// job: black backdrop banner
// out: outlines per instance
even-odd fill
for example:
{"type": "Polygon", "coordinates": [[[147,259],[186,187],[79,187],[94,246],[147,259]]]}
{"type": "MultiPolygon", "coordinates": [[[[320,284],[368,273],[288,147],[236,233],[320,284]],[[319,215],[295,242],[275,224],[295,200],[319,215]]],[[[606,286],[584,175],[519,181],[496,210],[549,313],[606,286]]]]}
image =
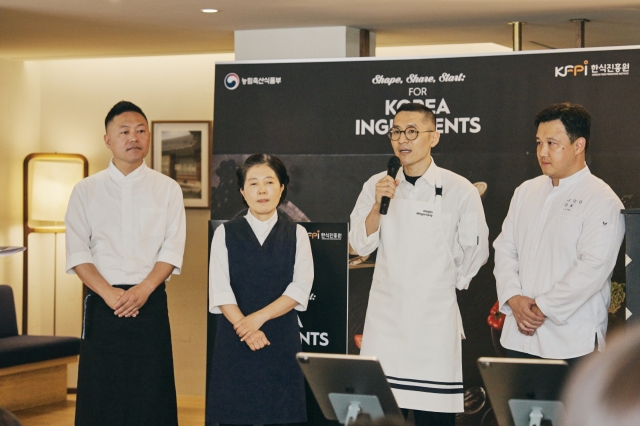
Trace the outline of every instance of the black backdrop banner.
{"type": "MultiPolygon", "coordinates": [[[[431,153],[438,165],[461,175],[485,189],[482,196],[492,243],[498,235],[516,186],[540,174],[536,154],[534,116],[548,104],[567,101],[582,104],[592,115],[592,131],[587,162],[593,174],[607,182],[629,208],[640,207],[635,195],[640,183],[637,167],[640,162],[638,104],[636,93],[640,93],[640,46],[605,49],[577,49],[440,58],[390,59],[361,58],[349,60],[258,63],[241,62],[216,65],[212,194],[212,219],[230,219],[243,208],[235,183],[235,168],[251,153],[263,152],[280,156],[290,172],[291,180],[284,209],[295,221],[346,222],[364,182],[372,175],[385,170],[392,148],[386,135],[397,108],[405,102],[420,102],[434,109],[441,140],[431,153]]],[[[457,292],[467,338],[463,344],[466,414],[459,416],[458,424],[489,424],[489,407],[475,363],[477,357],[501,355],[498,334],[487,325],[487,315],[496,298],[492,252],[489,261],[474,278],[468,291],[457,292]]],[[[369,289],[371,268],[350,273],[349,316],[349,353],[358,353],[353,337],[361,332],[369,289]]],[[[612,280],[624,282],[624,264],[620,259],[612,280]]],[[[612,326],[624,320],[619,311],[612,318],[612,326]]],[[[374,263],[374,256],[365,262],[374,263]]]]}
{"type": "Polygon", "coordinates": [[[304,222],[299,224],[307,230],[312,250],[314,263],[314,280],[306,311],[298,312],[302,348],[303,352],[330,353],[347,353],[348,266],[345,261],[348,251],[348,225],[344,223],[328,223],[304,222]]]}

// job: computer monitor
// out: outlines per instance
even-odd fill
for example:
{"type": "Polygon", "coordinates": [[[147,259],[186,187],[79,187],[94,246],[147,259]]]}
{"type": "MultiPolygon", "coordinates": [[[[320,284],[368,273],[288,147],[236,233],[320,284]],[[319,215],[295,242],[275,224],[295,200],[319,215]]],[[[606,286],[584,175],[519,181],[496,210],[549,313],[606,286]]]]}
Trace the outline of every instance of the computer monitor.
{"type": "Polygon", "coordinates": [[[336,420],[344,424],[356,419],[359,414],[369,415],[373,419],[384,416],[402,416],[381,366],[377,358],[352,355],[343,355],[308,353],[301,352],[297,354],[297,360],[324,415],[327,419],[336,420]]]}
{"type": "Polygon", "coordinates": [[[550,420],[554,426],[559,424],[558,420],[562,413],[562,407],[560,401],[560,394],[567,374],[568,364],[561,360],[480,357],[477,362],[481,374],[497,420],[500,426],[528,426],[538,415],[538,410],[543,417],[538,420],[550,420]]]}

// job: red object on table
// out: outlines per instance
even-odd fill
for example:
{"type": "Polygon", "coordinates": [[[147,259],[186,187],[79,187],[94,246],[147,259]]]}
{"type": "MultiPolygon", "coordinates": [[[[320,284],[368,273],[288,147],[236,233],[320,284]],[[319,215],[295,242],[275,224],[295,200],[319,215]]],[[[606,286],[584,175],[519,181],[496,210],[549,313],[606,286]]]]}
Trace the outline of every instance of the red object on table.
{"type": "Polygon", "coordinates": [[[491,328],[498,330],[502,330],[506,316],[499,311],[499,301],[496,302],[491,309],[488,317],[487,322],[491,328]]]}
{"type": "Polygon", "coordinates": [[[359,335],[354,335],[354,342],[358,349],[359,348],[360,350],[361,346],[362,338],[363,335],[361,334],[357,334],[359,335]]]}

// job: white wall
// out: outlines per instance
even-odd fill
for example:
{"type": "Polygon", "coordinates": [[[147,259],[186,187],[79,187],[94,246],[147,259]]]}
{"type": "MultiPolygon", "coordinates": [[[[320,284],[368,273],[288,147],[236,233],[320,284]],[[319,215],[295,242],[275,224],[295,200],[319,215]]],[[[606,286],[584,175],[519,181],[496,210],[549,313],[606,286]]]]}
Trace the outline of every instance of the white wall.
{"type": "Polygon", "coordinates": [[[233,60],[233,54],[219,55],[199,55],[63,60],[41,61],[42,146],[44,150],[56,150],[60,152],[80,152],[88,158],[92,174],[106,167],[111,156],[103,144],[104,126],[104,116],[115,103],[121,100],[130,100],[141,107],[150,121],[159,120],[212,120],[215,61],[233,60]]]}
{"type": "MultiPolygon", "coordinates": [[[[22,193],[23,189],[22,174],[23,160],[28,154],[39,150],[40,137],[39,112],[39,75],[37,66],[19,61],[0,60],[0,246],[23,246],[22,225],[22,193]]],[[[10,284],[14,290],[19,328],[21,327],[22,305],[22,254],[5,257],[0,257],[0,284],[10,284]]]]}
{"type": "Polygon", "coordinates": [[[360,44],[360,30],[356,28],[340,26],[330,27],[289,28],[258,30],[243,30],[234,32],[235,53],[237,60],[265,60],[288,59],[326,58],[336,58],[355,57],[359,56],[360,44]]]}

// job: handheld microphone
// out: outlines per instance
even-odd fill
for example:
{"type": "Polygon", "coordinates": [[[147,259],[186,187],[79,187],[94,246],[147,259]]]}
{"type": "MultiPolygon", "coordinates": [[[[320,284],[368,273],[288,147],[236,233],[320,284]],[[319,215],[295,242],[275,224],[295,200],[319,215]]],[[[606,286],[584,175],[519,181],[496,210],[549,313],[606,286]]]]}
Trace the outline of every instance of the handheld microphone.
{"type": "MultiPolygon", "coordinates": [[[[395,180],[397,174],[401,166],[400,159],[396,156],[394,156],[389,159],[387,166],[387,171],[388,175],[392,177],[395,180]]],[[[390,197],[383,196],[381,200],[380,209],[379,214],[386,215],[389,207],[390,201],[390,197]]]]}

